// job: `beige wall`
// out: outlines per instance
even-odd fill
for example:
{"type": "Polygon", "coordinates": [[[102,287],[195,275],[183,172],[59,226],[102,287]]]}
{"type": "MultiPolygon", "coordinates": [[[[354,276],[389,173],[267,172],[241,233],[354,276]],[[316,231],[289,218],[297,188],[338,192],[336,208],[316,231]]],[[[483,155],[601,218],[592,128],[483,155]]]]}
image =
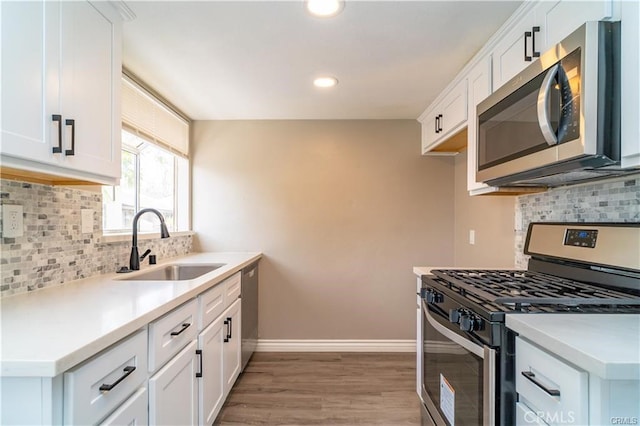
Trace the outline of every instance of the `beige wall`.
{"type": "Polygon", "coordinates": [[[463,267],[513,267],[515,262],[514,237],[514,215],[516,197],[511,195],[497,195],[469,196],[467,190],[467,178],[466,165],[467,153],[463,152],[455,157],[455,228],[454,237],[455,265],[463,267]],[[475,230],[475,245],[469,244],[469,230],[475,230]]]}
{"type": "Polygon", "coordinates": [[[420,156],[420,126],[415,120],[343,121],[210,121],[194,123],[192,142],[193,168],[193,222],[197,237],[194,244],[196,250],[209,251],[258,250],[264,252],[260,273],[260,339],[413,339],[415,335],[415,277],[412,273],[412,265],[450,264],[454,261],[453,238],[453,158],[420,156]]]}

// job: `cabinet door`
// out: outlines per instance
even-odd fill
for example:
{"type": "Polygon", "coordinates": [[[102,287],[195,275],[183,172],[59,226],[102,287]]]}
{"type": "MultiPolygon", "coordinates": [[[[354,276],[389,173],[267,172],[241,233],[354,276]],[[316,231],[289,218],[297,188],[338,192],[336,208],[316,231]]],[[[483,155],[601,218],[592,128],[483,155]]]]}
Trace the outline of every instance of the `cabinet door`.
{"type": "Polygon", "coordinates": [[[58,143],[58,124],[52,120],[52,114],[61,114],[58,102],[59,42],[59,23],[60,7],[58,3],[40,1],[42,2],[0,2],[2,63],[1,76],[1,127],[2,153],[10,156],[43,163],[57,163],[61,155],[52,153],[52,146],[58,143]]]}
{"type": "Polygon", "coordinates": [[[223,315],[226,337],[223,348],[223,363],[224,391],[225,397],[232,387],[240,372],[241,366],[241,348],[240,344],[241,340],[241,299],[236,300],[223,315]]]}
{"type": "Polygon", "coordinates": [[[541,48],[548,49],[562,40],[587,21],[593,21],[604,20],[612,17],[613,11],[612,0],[570,1],[565,1],[547,2],[541,2],[535,9],[537,25],[546,28],[540,38],[541,42],[541,48]]]}
{"type": "Polygon", "coordinates": [[[477,139],[476,106],[491,93],[491,57],[487,57],[479,62],[470,72],[468,76],[468,115],[467,138],[467,190],[472,191],[489,187],[486,185],[476,181],[476,171],[477,163],[476,148],[477,139]]]}
{"type": "Polygon", "coordinates": [[[197,385],[196,381],[197,365],[195,352],[196,348],[196,341],[194,340],[155,375],[149,379],[149,423],[155,425],[191,425],[197,423],[197,385]]]}
{"type": "MultiPolygon", "coordinates": [[[[467,79],[463,79],[447,92],[446,96],[421,117],[422,131],[422,153],[425,154],[435,151],[445,155],[452,155],[448,151],[451,147],[442,148],[441,144],[464,126],[467,119],[467,79]]],[[[458,152],[454,148],[453,152],[458,152]]]]}
{"type": "Polygon", "coordinates": [[[209,425],[213,423],[224,401],[223,360],[223,347],[227,329],[223,322],[227,319],[222,315],[207,327],[198,337],[198,347],[201,351],[202,363],[202,376],[199,380],[199,424],[204,425],[209,425]]]}
{"type": "MultiPolygon", "coordinates": [[[[534,11],[530,11],[517,22],[512,29],[505,34],[497,43],[492,52],[493,65],[492,69],[493,77],[493,91],[500,87],[532,62],[525,60],[525,55],[532,56],[531,43],[531,39],[527,39],[527,48],[525,52],[525,32],[531,31],[535,25],[535,15],[534,11]]],[[[536,39],[540,39],[539,34],[536,33],[536,39]]]]}
{"type": "Polygon", "coordinates": [[[529,426],[533,425],[540,426],[548,426],[548,424],[541,419],[535,412],[530,409],[522,402],[518,402],[516,405],[516,419],[515,426],[529,426]]]}
{"type": "Polygon", "coordinates": [[[465,123],[467,119],[467,79],[465,78],[453,87],[441,103],[441,112],[440,127],[442,130],[439,137],[443,139],[449,137],[465,123]]]}
{"type": "Polygon", "coordinates": [[[640,73],[640,1],[622,1],[621,6],[621,14],[623,18],[621,26],[621,92],[622,96],[621,115],[621,163],[623,167],[640,167],[640,119],[640,82],[638,77],[640,73]]]}
{"type": "Polygon", "coordinates": [[[63,147],[65,167],[87,171],[97,174],[116,177],[120,177],[120,131],[119,102],[112,101],[120,98],[120,48],[116,35],[120,31],[118,18],[105,7],[100,10],[95,9],[101,5],[85,2],[63,2],[61,18],[61,100],[65,130],[63,147]]]}
{"type": "Polygon", "coordinates": [[[421,120],[422,144],[422,153],[424,154],[428,152],[430,147],[434,144],[439,135],[436,118],[437,114],[434,109],[428,111],[421,120]]]}
{"type": "Polygon", "coordinates": [[[146,388],[141,388],[100,424],[103,426],[118,425],[130,425],[137,426],[148,425],[148,393],[146,388]]]}

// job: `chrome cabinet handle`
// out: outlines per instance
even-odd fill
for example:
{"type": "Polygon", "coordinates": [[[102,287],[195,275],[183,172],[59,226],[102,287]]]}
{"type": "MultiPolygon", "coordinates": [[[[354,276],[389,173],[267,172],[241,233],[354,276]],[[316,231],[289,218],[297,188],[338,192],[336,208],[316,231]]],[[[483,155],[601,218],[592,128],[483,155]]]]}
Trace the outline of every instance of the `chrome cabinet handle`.
{"type": "Polygon", "coordinates": [[[58,124],[58,146],[54,146],[52,149],[53,154],[62,152],[62,116],[57,114],[53,114],[55,115],[52,115],[52,121],[57,122],[58,124]]]}
{"type": "Polygon", "coordinates": [[[102,384],[99,389],[102,392],[109,392],[136,370],[136,366],[128,366],[123,369],[124,373],[117,381],[111,384],[102,384]]]}
{"type": "Polygon", "coordinates": [[[522,371],[521,373],[523,376],[534,384],[548,394],[552,396],[560,396],[560,391],[556,389],[550,389],[536,379],[536,377],[534,373],[530,371],[522,371]]]}
{"type": "Polygon", "coordinates": [[[69,150],[65,150],[65,155],[69,156],[73,156],[75,153],[75,120],[73,119],[66,119],[65,121],[65,125],[70,126],[71,126],[71,149],[69,150]]]}
{"type": "Polygon", "coordinates": [[[171,336],[177,336],[184,332],[191,324],[189,323],[184,323],[183,322],[182,327],[179,331],[175,331],[170,333],[171,336]]]}

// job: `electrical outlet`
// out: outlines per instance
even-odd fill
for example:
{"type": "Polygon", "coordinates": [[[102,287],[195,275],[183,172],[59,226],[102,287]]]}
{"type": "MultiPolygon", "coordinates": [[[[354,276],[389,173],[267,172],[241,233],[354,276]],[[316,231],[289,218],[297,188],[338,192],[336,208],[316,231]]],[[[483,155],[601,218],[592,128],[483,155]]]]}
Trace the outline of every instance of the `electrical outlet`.
{"type": "Polygon", "coordinates": [[[469,244],[471,245],[475,245],[475,230],[471,229],[473,230],[469,230],[469,244]]]}
{"type": "Polygon", "coordinates": [[[14,238],[23,236],[23,230],[24,226],[23,219],[23,205],[16,205],[2,204],[2,217],[3,223],[2,236],[5,238],[14,238]]]}
{"type": "Polygon", "coordinates": [[[84,235],[84,233],[93,233],[93,221],[94,209],[81,209],[81,231],[84,235]]]}

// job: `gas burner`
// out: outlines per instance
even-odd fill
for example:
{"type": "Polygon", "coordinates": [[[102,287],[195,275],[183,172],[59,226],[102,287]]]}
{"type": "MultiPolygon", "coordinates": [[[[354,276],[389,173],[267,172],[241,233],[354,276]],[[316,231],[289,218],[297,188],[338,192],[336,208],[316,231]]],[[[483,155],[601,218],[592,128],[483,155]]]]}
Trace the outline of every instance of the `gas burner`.
{"type": "Polygon", "coordinates": [[[472,294],[483,302],[520,308],[533,305],[557,305],[561,310],[574,309],[587,305],[617,306],[624,305],[636,306],[640,307],[640,295],[611,289],[585,282],[577,281],[538,272],[528,271],[498,270],[432,270],[432,273],[446,282],[448,286],[462,295],[472,294]]]}

